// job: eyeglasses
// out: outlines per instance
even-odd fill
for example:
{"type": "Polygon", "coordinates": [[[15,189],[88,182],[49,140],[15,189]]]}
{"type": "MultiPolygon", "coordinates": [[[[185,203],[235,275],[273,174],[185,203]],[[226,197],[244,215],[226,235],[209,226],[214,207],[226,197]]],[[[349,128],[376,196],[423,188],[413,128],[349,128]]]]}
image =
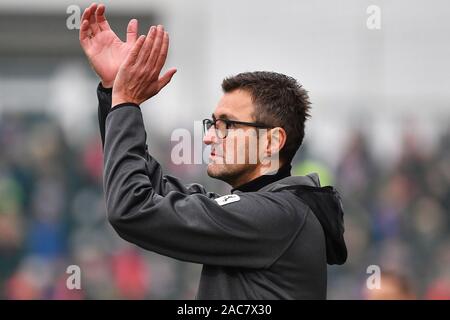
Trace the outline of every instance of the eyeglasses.
{"type": "Polygon", "coordinates": [[[249,126],[257,128],[274,128],[274,127],[259,123],[237,121],[225,119],[213,119],[215,120],[207,119],[203,119],[203,132],[205,136],[210,129],[213,125],[215,129],[216,136],[221,139],[225,139],[227,137],[229,128],[233,125],[242,125],[249,126]]]}

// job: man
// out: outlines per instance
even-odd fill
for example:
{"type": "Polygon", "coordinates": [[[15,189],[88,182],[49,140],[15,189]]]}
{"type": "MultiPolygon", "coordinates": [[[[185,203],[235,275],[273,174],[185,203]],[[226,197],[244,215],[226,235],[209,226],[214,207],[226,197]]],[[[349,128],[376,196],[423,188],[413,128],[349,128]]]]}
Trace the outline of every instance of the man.
{"type": "Polygon", "coordinates": [[[146,36],[137,37],[137,20],[132,20],[128,26],[126,42],[121,42],[110,28],[104,16],[105,6],[93,4],[83,14],[80,32],[80,42],[93,68],[102,80],[98,90],[100,127],[104,149],[104,187],[109,221],[121,237],[141,247],[176,259],[204,264],[197,299],[326,299],[326,264],[341,264],[345,262],[347,253],[343,237],[343,213],[337,192],[331,187],[320,187],[318,176],[314,174],[302,177],[290,177],[290,162],[303,140],[305,120],[308,116],[309,104],[307,93],[292,78],[272,72],[245,73],[223,80],[224,94],[213,114],[213,119],[204,121],[205,131],[204,143],[212,146],[208,174],[212,177],[226,181],[233,187],[230,195],[222,196],[208,192],[199,184],[184,185],[174,177],[162,174],[161,167],[148,151],[140,104],[155,95],[169,82],[176,70],[171,68],[163,76],[159,76],[167,55],[169,39],[162,26],[152,27],[146,36]],[[250,161],[252,146],[238,142],[254,137],[257,141],[257,161],[250,161]],[[225,160],[244,153],[244,162],[225,160]],[[279,159],[279,164],[273,169],[273,162],[268,160],[279,159]]]}

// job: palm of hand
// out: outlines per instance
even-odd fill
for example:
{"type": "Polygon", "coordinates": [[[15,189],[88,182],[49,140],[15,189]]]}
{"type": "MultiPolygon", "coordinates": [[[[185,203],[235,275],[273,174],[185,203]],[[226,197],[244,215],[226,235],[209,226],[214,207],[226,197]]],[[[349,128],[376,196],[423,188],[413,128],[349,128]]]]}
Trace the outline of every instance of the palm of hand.
{"type": "Polygon", "coordinates": [[[95,71],[105,83],[112,84],[117,74],[119,67],[126,57],[132,46],[132,44],[121,41],[112,30],[105,30],[95,35],[89,42],[85,49],[91,65],[95,71]]]}

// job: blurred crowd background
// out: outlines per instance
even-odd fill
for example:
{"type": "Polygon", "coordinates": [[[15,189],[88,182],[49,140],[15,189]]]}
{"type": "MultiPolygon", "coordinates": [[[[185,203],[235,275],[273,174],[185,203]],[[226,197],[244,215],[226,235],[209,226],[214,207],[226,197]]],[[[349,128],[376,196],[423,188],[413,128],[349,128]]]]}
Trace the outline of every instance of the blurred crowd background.
{"type": "MultiPolygon", "coordinates": [[[[174,165],[169,157],[174,142],[169,137],[174,128],[193,129],[193,123],[209,115],[220,95],[220,82],[225,76],[247,70],[272,70],[288,74],[298,79],[311,94],[312,117],[307,124],[305,141],[293,164],[293,174],[319,173],[323,185],[334,184],[341,194],[345,211],[345,235],[350,257],[345,265],[329,267],[328,294],[329,299],[450,299],[450,43],[442,41],[450,30],[448,19],[440,18],[450,13],[450,3],[398,0],[391,2],[350,0],[342,4],[324,0],[315,2],[261,1],[256,9],[252,4],[237,5],[237,1],[159,1],[147,2],[106,1],[110,24],[123,37],[127,20],[138,16],[142,33],[150,24],[163,23],[171,34],[171,49],[168,64],[179,69],[172,84],[156,98],[143,106],[150,151],[168,173],[189,182],[198,182],[219,193],[227,194],[231,188],[206,176],[206,165],[174,165]],[[383,10],[381,30],[368,30],[366,8],[373,3],[383,10]],[[376,265],[382,270],[382,290],[368,290],[369,267],[376,265]]],[[[74,4],[83,10],[89,3],[85,1],[24,1],[20,2],[6,0],[0,7],[0,299],[194,299],[202,266],[178,261],[142,250],[121,240],[107,223],[102,186],[103,156],[97,121],[96,87],[98,82],[82,54],[77,41],[77,30],[67,29],[68,7],[74,4]],[[71,264],[81,268],[81,290],[67,290],[67,270],[71,264]]]]}

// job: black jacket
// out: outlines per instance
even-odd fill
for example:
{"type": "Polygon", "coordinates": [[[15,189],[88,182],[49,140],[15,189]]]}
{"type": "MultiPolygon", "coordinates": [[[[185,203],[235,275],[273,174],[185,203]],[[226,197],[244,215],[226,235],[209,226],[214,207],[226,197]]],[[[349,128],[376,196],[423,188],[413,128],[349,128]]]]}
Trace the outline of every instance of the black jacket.
{"type": "Polygon", "coordinates": [[[146,134],[140,108],[136,105],[124,104],[109,111],[111,100],[111,91],[98,87],[100,128],[104,145],[104,187],[108,217],[112,226],[122,238],[148,250],[180,260],[203,264],[197,299],[326,299],[327,263],[344,263],[347,254],[343,237],[343,213],[338,194],[332,187],[321,188],[316,174],[300,177],[287,177],[268,184],[255,192],[244,192],[234,189],[232,195],[222,196],[208,192],[199,184],[184,185],[174,177],[162,174],[160,165],[147,151],[146,134]]]}

